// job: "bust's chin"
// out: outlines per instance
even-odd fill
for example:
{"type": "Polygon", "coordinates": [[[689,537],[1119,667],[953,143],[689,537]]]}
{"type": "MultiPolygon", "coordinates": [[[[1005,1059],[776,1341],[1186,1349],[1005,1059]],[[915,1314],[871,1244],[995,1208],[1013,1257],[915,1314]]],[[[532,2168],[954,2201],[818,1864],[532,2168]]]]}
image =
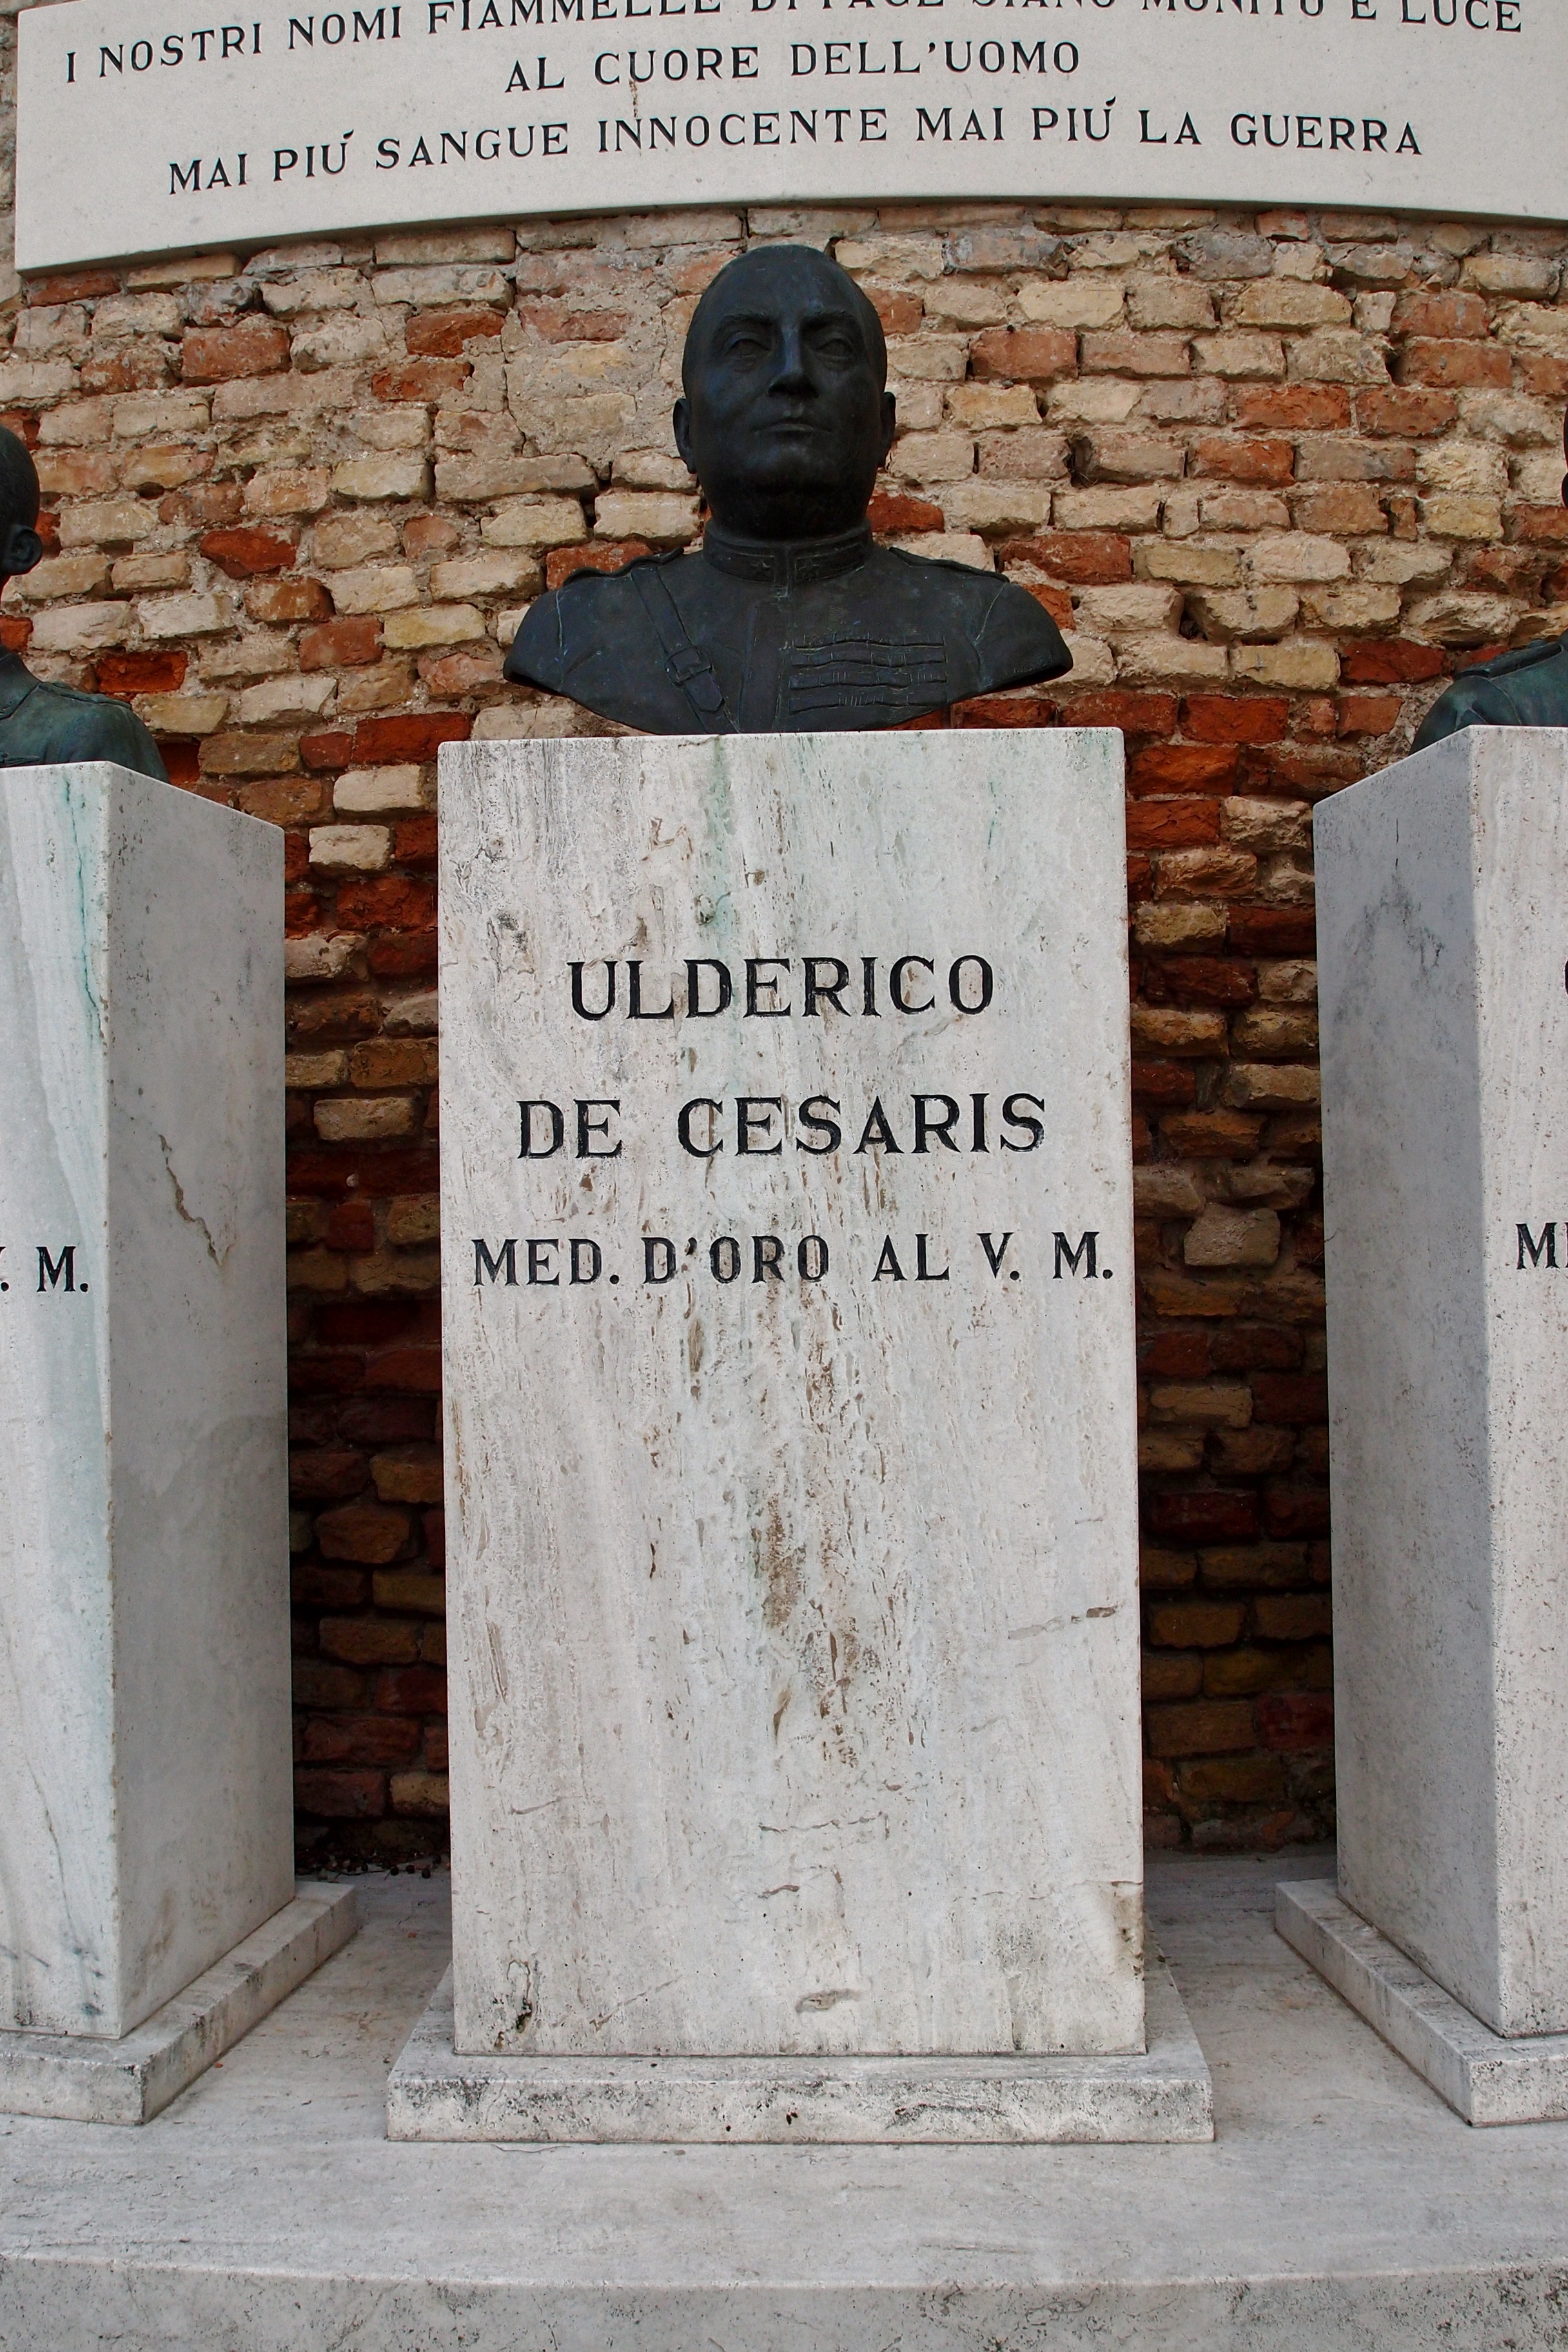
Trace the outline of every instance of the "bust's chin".
{"type": "Polygon", "coordinates": [[[851,529],[863,520],[868,501],[868,489],[861,486],[778,478],[708,490],[710,512],[718,527],[737,536],[763,540],[796,540],[830,537],[851,529]]]}

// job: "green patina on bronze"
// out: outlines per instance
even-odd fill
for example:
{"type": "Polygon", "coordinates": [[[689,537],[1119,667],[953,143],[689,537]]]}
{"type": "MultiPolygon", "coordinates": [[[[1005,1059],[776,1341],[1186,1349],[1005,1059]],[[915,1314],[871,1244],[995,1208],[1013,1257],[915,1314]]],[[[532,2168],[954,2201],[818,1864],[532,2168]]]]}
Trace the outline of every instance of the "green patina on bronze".
{"type": "MultiPolygon", "coordinates": [[[[48,683],[35,677],[16,653],[0,653],[0,768],[110,761],[166,782],[166,771],[151,735],[131,709],[118,700],[48,683]]],[[[40,500],[37,474],[25,443],[9,429],[0,428],[0,589],[7,579],[30,572],[43,557],[43,543],[37,528],[40,500]]]]}

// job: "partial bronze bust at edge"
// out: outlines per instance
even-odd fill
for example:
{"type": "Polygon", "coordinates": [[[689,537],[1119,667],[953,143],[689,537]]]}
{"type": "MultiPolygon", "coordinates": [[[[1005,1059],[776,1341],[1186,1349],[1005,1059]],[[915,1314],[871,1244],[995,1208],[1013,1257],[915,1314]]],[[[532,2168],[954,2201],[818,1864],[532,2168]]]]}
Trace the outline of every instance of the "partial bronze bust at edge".
{"type": "Polygon", "coordinates": [[[530,607],[505,665],[508,678],[569,697],[602,716],[650,733],[846,730],[892,727],[979,693],[1058,677],[1072,664],[1057,625],[1026,589],[970,566],[876,546],[866,514],[895,429],[883,331],[873,306],[839,265],[808,247],[757,247],[721,270],[699,302],[685,341],[682,396],[672,415],[678,450],[702,488],[710,512],[700,553],[641,558],[613,575],[583,570],[530,607]]]}

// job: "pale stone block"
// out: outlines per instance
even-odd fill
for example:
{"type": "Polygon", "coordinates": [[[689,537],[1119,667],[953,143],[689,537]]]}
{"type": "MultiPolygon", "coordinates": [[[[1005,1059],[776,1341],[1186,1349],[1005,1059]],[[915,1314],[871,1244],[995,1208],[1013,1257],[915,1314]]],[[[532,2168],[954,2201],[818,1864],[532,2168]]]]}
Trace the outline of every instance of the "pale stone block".
{"type": "Polygon", "coordinates": [[[587,537],[587,527],[581,504],[574,497],[506,499],[480,523],[480,537],[488,546],[539,551],[581,541],[587,537]]]}
{"type": "Polygon", "coordinates": [[[809,2058],[1136,2051],[1142,2047],[1130,1170],[1120,739],[1103,732],[464,744],[442,753],[443,1212],[451,1608],[456,2027],[458,2050],[599,2066],[605,2055],[809,2058]],[[952,1131],[915,1136],[920,1095],[952,1131]],[[804,1003],[844,967],[838,1003],[804,1003]]]}
{"type": "Polygon", "coordinates": [[[384,636],[388,648],[413,648],[468,642],[486,634],[484,615],[472,604],[458,604],[426,607],[389,613],[384,625],[384,636]]]}
{"type": "Polygon", "coordinates": [[[338,778],[333,790],[333,809],[344,814],[418,811],[427,804],[419,764],[403,764],[379,768],[346,770],[338,778]]]}
{"type": "Polygon", "coordinates": [[[1561,1400],[1568,1367],[1568,1252],[1561,1174],[1568,1134],[1568,1007],[1556,911],[1568,887],[1568,735],[1559,731],[1469,729],[1316,809],[1328,1251],[1341,1895],[1497,2035],[1555,2034],[1568,2029],[1568,1584],[1562,1573],[1560,1532],[1568,1510],[1561,1400]]]}
{"type": "Polygon", "coordinates": [[[14,771],[0,778],[0,1000],[8,1049],[0,1068],[0,1769],[8,1796],[0,1822],[0,2021],[8,2028],[111,2040],[127,2034],[292,1898],[284,1404],[281,837],[275,829],[126,771],[95,765],[14,771]]]}
{"type": "Polygon", "coordinates": [[[371,825],[338,825],[313,828],[310,835],[310,863],[316,867],[380,872],[390,863],[392,843],[388,827],[371,825]]]}
{"type": "Polygon", "coordinates": [[[342,496],[366,500],[395,499],[423,499],[429,496],[430,480],[429,468],[422,456],[393,453],[342,461],[333,468],[331,478],[331,488],[342,496]]]}

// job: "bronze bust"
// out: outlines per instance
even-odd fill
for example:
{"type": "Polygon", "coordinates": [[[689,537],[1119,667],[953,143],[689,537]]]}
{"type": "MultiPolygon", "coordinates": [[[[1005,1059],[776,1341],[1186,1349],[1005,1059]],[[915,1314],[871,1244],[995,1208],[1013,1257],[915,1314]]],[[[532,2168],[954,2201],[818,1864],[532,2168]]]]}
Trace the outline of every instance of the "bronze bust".
{"type": "Polygon", "coordinates": [[[894,415],[881,324],[871,303],[837,263],[811,248],[773,245],[727,264],[699,300],[685,342],[682,396],[672,415],[678,450],[705,493],[710,513],[701,553],[641,558],[614,575],[582,571],[530,607],[505,665],[507,677],[570,697],[602,716],[652,733],[842,730],[892,727],[973,695],[1059,676],[1072,665],[1056,625],[1025,589],[969,566],[875,546],[866,515],[877,477],[893,441],[894,415]]]}
{"type": "MultiPolygon", "coordinates": [[[[1559,636],[1512,648],[1487,663],[1462,670],[1432,707],[1414,739],[1412,751],[1420,751],[1470,725],[1568,728],[1568,637],[1559,636]]],[[[1568,480],[1563,484],[1563,503],[1568,506],[1568,480]]],[[[1564,446],[1568,455],[1568,421],[1564,424],[1564,446]]]]}
{"type": "MultiPolygon", "coordinates": [[[[110,761],[167,782],[165,768],[149,731],[125,703],[37,679],[16,653],[0,650],[0,768],[110,761]]],[[[45,551],[37,526],[41,499],[37,471],[26,444],[9,429],[0,428],[0,583],[33,570],[45,551]]]]}

